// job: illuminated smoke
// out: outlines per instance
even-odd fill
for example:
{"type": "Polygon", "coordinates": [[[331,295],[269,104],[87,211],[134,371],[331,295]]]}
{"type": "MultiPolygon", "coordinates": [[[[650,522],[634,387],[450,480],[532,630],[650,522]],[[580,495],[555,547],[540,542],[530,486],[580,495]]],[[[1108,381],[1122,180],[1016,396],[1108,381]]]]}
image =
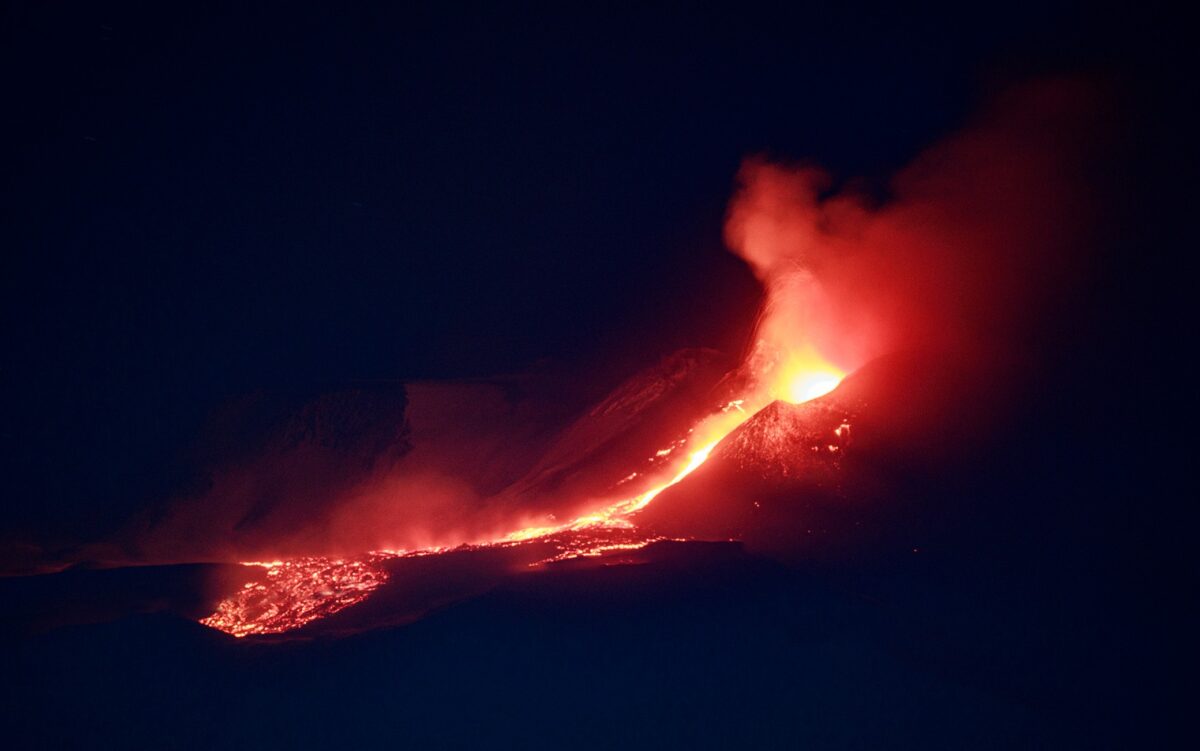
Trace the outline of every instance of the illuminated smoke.
{"type": "Polygon", "coordinates": [[[810,372],[822,359],[847,372],[884,353],[902,349],[954,352],[959,357],[1020,355],[1021,342],[1042,319],[1046,303],[1069,284],[1068,271],[1079,274],[1079,258],[1073,246],[1088,209],[1082,168],[1091,146],[1080,134],[1095,133],[1096,91],[1080,81],[1056,80],[1016,88],[997,99],[971,127],[930,148],[888,182],[883,196],[872,195],[849,184],[837,186],[832,176],[817,167],[788,165],[754,157],[743,164],[726,225],[726,241],[749,265],[763,285],[766,297],[747,359],[748,375],[779,398],[789,399],[788,379],[780,374],[805,363],[810,372]]]}
{"type": "MultiPolygon", "coordinates": [[[[744,163],[738,175],[739,190],[731,204],[725,230],[728,245],[745,260],[764,287],[764,298],[744,368],[755,382],[768,391],[768,397],[795,401],[821,390],[820,366],[838,346],[841,338],[833,332],[829,314],[830,302],[815,271],[830,242],[823,231],[825,210],[818,196],[830,179],[817,168],[789,168],[753,158],[744,163]],[[813,380],[793,385],[787,375],[794,371],[807,371],[813,380]]],[[[837,368],[841,373],[861,363],[842,361],[837,368]]]]}

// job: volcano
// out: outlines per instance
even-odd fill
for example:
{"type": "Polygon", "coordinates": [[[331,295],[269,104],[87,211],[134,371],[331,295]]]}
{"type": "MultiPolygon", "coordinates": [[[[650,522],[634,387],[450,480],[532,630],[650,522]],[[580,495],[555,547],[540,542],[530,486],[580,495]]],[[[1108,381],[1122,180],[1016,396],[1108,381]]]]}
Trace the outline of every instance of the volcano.
{"type": "Polygon", "coordinates": [[[376,550],[356,556],[313,556],[247,563],[260,571],[201,622],[238,636],[292,632],[317,633],[353,631],[411,620],[441,605],[485,591],[511,575],[587,559],[600,566],[643,561],[643,549],[665,542],[736,542],[782,562],[859,551],[874,545],[899,546],[930,513],[914,506],[938,495],[920,487],[953,472],[954,463],[969,455],[973,422],[987,410],[982,380],[949,357],[907,352],[881,358],[856,371],[830,393],[796,404],[777,399],[750,413],[738,399],[708,414],[702,411],[706,395],[726,392],[730,378],[717,378],[708,354],[683,352],[630,379],[563,429],[539,462],[495,496],[493,507],[553,508],[546,499],[561,495],[557,508],[570,514],[518,518],[532,523],[452,545],[376,550]],[[678,436],[657,453],[646,448],[678,436]],[[372,599],[371,608],[351,608],[372,599]],[[582,504],[568,499],[598,499],[582,504]]]}

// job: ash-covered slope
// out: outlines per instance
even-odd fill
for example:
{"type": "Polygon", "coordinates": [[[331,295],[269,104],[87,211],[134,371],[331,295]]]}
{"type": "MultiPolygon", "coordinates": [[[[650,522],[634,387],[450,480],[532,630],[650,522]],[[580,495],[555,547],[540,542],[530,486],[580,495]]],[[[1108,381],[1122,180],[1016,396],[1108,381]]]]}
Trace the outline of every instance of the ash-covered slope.
{"type": "Polygon", "coordinates": [[[905,353],[878,359],[848,377],[837,389],[824,397],[797,405],[775,401],[724,439],[705,464],[680,484],[665,491],[636,518],[640,528],[654,534],[705,539],[740,539],[754,549],[786,557],[841,550],[870,543],[904,544],[904,531],[926,517],[915,506],[938,502],[942,480],[953,477],[993,413],[984,383],[970,370],[919,354],[905,353]]]}

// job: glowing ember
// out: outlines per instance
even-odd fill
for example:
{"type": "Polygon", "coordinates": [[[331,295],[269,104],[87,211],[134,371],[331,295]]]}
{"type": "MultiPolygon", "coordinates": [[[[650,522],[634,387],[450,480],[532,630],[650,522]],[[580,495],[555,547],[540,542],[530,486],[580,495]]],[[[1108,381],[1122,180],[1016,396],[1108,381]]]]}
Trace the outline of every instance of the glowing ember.
{"type": "MultiPolygon", "coordinates": [[[[564,523],[528,526],[491,539],[460,546],[457,550],[548,543],[557,551],[532,566],[578,558],[598,557],[615,552],[637,550],[662,539],[639,532],[633,517],[667,489],[683,481],[707,460],[721,440],[776,398],[797,404],[823,395],[835,389],[844,374],[809,348],[790,353],[771,367],[769,382],[757,384],[752,393],[731,402],[692,428],[687,439],[657,452],[651,460],[663,460],[685,444],[700,447],[690,452],[670,479],[633,497],[619,500],[564,523]]],[[[383,563],[394,558],[430,555],[447,552],[450,548],[428,548],[412,551],[375,551],[354,559],[311,557],[265,563],[251,562],[244,565],[266,568],[265,578],[245,584],[242,590],[218,604],[217,611],[200,622],[238,637],[289,631],[363,601],[388,578],[383,563]]],[[[839,427],[838,436],[849,425],[839,427]]],[[[635,472],[621,482],[635,478],[635,472]]]]}

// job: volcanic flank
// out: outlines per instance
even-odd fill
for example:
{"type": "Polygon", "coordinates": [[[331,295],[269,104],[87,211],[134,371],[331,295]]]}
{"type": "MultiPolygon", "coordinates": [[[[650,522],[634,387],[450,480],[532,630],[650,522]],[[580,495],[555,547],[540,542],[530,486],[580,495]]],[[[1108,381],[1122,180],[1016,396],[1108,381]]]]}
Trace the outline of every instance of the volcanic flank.
{"type": "Polygon", "coordinates": [[[904,353],[880,358],[855,372],[830,394],[797,405],[775,400],[718,444],[707,461],[688,478],[665,491],[636,517],[637,526],[647,533],[676,538],[742,540],[749,548],[784,558],[843,552],[871,543],[900,544],[896,523],[917,499],[928,499],[929,492],[910,492],[929,480],[932,473],[946,474],[969,455],[975,432],[971,425],[992,409],[976,372],[926,354],[904,353]]]}

